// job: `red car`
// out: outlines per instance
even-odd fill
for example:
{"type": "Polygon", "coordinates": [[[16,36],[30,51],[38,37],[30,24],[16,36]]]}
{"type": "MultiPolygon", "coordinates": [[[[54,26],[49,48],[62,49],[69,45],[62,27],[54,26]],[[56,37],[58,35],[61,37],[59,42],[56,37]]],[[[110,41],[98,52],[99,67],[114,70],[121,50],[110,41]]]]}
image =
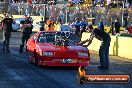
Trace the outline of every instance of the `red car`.
{"type": "Polygon", "coordinates": [[[84,46],[80,46],[76,44],[76,43],[80,41],[78,37],[72,33],[70,32],[51,31],[42,31],[44,32],[39,32],[33,35],[28,41],[26,45],[28,51],[32,53],[31,54],[30,61],[34,63],[39,65],[54,66],[87,66],[89,65],[90,57],[89,50],[84,46]]]}

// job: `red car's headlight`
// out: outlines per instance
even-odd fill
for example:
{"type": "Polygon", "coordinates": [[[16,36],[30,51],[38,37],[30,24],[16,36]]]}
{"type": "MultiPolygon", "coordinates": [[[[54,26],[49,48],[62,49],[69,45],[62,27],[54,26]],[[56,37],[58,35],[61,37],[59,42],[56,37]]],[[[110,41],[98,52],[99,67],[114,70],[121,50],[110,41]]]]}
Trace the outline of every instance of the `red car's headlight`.
{"type": "Polygon", "coordinates": [[[43,51],[42,56],[53,56],[55,54],[53,52],[47,51],[45,52],[44,53],[43,51]]]}
{"type": "Polygon", "coordinates": [[[78,56],[81,57],[88,57],[88,53],[86,52],[78,52],[78,56]]]}

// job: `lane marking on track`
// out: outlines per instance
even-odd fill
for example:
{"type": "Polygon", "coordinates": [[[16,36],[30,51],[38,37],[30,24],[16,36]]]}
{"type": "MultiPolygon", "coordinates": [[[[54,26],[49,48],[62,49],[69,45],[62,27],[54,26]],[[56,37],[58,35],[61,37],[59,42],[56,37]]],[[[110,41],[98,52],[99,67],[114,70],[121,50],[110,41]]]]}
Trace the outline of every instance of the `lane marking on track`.
{"type": "Polygon", "coordinates": [[[7,73],[9,74],[11,79],[20,80],[25,80],[18,74],[17,73],[15,70],[11,69],[6,69],[7,73]]]}
{"type": "Polygon", "coordinates": [[[19,55],[21,54],[17,51],[11,49],[11,53],[15,55],[19,55]]]}

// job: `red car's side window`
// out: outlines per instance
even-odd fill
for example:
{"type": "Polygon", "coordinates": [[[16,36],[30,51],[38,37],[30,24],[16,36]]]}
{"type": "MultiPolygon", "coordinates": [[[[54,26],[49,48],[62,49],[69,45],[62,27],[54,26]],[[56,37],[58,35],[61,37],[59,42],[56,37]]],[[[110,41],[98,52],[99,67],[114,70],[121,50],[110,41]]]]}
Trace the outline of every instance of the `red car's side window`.
{"type": "Polygon", "coordinates": [[[37,40],[38,34],[37,32],[36,34],[34,34],[31,38],[31,40],[35,42],[37,40]]]}
{"type": "Polygon", "coordinates": [[[34,35],[33,40],[36,40],[37,38],[37,36],[35,36],[34,35]]]}
{"type": "Polygon", "coordinates": [[[37,39],[37,37],[38,33],[36,33],[36,34],[32,36],[32,38],[35,42],[37,39]]]}

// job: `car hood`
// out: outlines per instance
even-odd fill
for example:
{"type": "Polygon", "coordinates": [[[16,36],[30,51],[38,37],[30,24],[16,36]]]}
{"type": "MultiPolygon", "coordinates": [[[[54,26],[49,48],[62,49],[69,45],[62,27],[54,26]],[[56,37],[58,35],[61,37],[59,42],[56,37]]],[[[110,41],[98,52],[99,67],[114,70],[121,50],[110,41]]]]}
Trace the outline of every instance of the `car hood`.
{"type": "Polygon", "coordinates": [[[49,43],[39,43],[38,42],[37,47],[43,51],[67,51],[65,50],[70,51],[82,51],[87,52],[89,50],[85,47],[81,46],[74,45],[76,46],[71,45],[73,46],[64,46],[66,47],[62,46],[57,46],[53,44],[49,43]]]}

